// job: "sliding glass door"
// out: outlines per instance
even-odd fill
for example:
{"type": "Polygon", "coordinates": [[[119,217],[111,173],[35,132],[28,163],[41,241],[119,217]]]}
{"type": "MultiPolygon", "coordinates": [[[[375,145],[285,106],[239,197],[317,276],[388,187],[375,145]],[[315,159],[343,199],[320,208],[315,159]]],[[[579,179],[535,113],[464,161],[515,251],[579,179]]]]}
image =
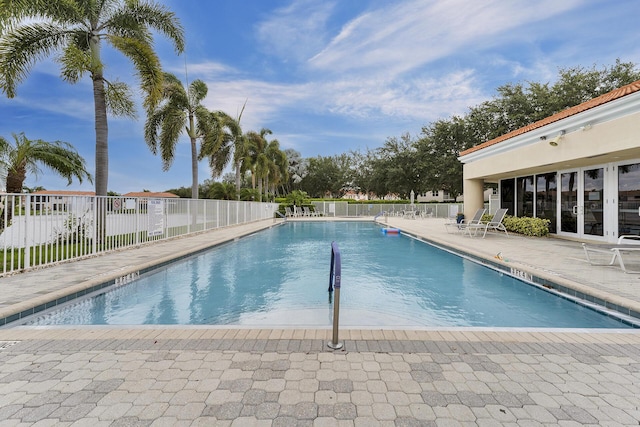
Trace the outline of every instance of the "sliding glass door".
{"type": "Polygon", "coordinates": [[[558,234],[576,237],[584,237],[597,240],[604,240],[607,223],[607,208],[605,204],[607,193],[605,183],[606,167],[591,167],[572,170],[560,171],[560,193],[558,203],[559,218],[558,223],[558,234]]]}

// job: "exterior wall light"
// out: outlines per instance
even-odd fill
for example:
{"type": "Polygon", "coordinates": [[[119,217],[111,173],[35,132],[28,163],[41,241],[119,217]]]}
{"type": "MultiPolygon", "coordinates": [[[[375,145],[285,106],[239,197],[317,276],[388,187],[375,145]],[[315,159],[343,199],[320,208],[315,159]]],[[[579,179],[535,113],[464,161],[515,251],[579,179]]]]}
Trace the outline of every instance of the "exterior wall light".
{"type": "Polygon", "coordinates": [[[548,141],[549,145],[554,147],[557,146],[558,146],[558,142],[562,139],[565,134],[565,132],[563,129],[558,135],[548,141]]]}

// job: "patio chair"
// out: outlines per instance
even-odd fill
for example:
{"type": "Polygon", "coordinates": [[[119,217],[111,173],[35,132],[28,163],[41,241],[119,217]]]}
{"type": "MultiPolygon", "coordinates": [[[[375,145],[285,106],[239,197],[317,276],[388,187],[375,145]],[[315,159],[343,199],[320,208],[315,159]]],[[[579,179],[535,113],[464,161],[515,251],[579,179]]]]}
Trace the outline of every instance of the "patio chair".
{"type": "Polygon", "coordinates": [[[303,206],[304,216],[308,217],[317,216],[315,212],[312,212],[309,207],[305,206],[304,208],[303,206]]]}
{"type": "Polygon", "coordinates": [[[496,231],[504,231],[507,237],[508,233],[505,227],[502,223],[508,209],[498,209],[495,213],[490,221],[485,223],[473,224],[468,224],[465,228],[469,235],[470,236],[475,236],[479,230],[483,230],[483,239],[486,235],[487,231],[491,230],[496,231]]]}
{"type": "Polygon", "coordinates": [[[402,218],[416,219],[416,211],[414,210],[406,210],[402,211],[402,218]]]}
{"type": "Polygon", "coordinates": [[[427,208],[423,211],[421,211],[421,215],[420,213],[421,218],[429,218],[433,217],[433,209],[431,208],[427,208]]]}
{"type": "Polygon", "coordinates": [[[628,273],[640,273],[640,271],[627,270],[622,255],[623,253],[640,251],[640,236],[634,235],[624,235],[619,237],[616,244],[594,244],[582,243],[583,248],[588,261],[592,265],[613,265],[617,259],[618,263],[623,272],[628,273]],[[592,259],[589,252],[601,253],[611,255],[611,258],[608,264],[598,262],[592,259]]]}
{"type": "Polygon", "coordinates": [[[291,208],[287,206],[286,208],[285,206],[285,216],[288,217],[293,217],[294,215],[294,213],[291,208]]]}
{"type": "Polygon", "coordinates": [[[484,208],[479,208],[475,213],[473,217],[468,221],[463,220],[459,223],[454,220],[446,223],[445,224],[446,229],[448,233],[452,233],[448,230],[453,229],[456,231],[460,232],[464,231],[467,226],[477,224],[481,224],[482,218],[487,209],[484,208]]]}

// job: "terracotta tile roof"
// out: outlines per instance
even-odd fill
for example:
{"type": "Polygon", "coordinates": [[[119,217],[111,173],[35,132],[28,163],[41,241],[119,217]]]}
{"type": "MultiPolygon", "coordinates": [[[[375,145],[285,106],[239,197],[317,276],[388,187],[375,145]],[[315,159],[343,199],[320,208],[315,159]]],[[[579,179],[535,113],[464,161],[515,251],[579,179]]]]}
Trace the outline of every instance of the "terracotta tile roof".
{"type": "Polygon", "coordinates": [[[640,80],[639,80],[592,99],[576,106],[564,110],[560,112],[531,124],[468,149],[459,153],[460,156],[466,155],[488,147],[545,126],[563,119],[577,114],[593,108],[634,93],[640,91],[640,80]]]}
{"type": "Polygon", "coordinates": [[[64,190],[39,190],[30,194],[41,195],[56,195],[77,196],[95,196],[95,192],[91,191],[84,191],[64,190]]]}
{"type": "Polygon", "coordinates": [[[175,195],[176,194],[165,192],[130,192],[123,195],[125,197],[135,197],[158,198],[179,198],[179,196],[175,195]]]}

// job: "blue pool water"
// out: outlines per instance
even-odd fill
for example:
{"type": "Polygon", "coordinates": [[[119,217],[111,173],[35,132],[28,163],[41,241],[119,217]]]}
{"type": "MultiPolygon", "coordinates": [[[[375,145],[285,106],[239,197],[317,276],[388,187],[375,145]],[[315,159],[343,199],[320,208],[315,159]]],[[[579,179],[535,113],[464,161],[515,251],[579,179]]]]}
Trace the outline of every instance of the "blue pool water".
{"type": "Polygon", "coordinates": [[[120,324],[197,324],[275,326],[330,326],[333,311],[328,292],[331,242],[338,242],[342,257],[341,326],[427,327],[440,326],[594,328],[624,328],[623,323],[523,282],[406,236],[388,235],[381,232],[380,226],[369,222],[290,222],[213,249],[146,274],[130,284],[121,286],[101,295],[80,301],[32,320],[30,324],[42,325],[65,324],[83,325],[120,324]]]}

